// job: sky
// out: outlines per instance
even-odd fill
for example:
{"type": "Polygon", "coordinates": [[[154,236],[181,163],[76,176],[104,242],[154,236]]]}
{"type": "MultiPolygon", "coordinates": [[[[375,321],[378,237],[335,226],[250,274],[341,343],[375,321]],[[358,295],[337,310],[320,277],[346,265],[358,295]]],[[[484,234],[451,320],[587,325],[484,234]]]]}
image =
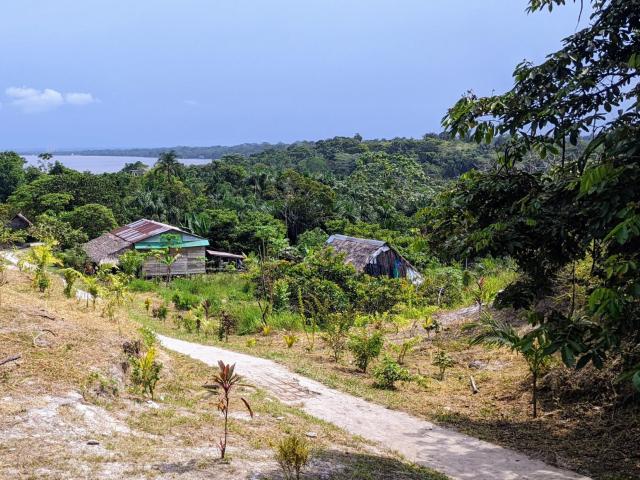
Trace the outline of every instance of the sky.
{"type": "Polygon", "coordinates": [[[561,39],[575,32],[579,7],[574,4],[547,13],[525,14],[526,0],[46,0],[1,1],[0,7],[0,149],[43,150],[94,148],[230,145],[248,142],[292,142],[359,133],[366,138],[417,137],[440,130],[440,121],[447,109],[469,88],[481,95],[501,92],[511,87],[513,69],[523,58],[537,62],[561,46],[561,39]]]}

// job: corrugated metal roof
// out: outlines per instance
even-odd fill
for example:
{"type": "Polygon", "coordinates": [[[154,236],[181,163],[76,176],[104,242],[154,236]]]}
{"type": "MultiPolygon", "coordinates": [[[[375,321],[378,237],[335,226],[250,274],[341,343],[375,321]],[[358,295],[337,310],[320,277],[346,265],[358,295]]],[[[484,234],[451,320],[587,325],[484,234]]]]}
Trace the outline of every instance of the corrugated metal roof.
{"type": "Polygon", "coordinates": [[[140,219],[140,220],[118,228],[114,230],[110,233],[126,241],[133,243],[139,242],[156,235],[171,231],[176,231],[182,233],[187,233],[177,227],[147,219],[140,219]]]}
{"type": "Polygon", "coordinates": [[[226,258],[240,259],[244,259],[247,257],[244,255],[234,254],[226,252],[210,250],[206,250],[207,254],[211,255],[212,256],[226,258]]]}

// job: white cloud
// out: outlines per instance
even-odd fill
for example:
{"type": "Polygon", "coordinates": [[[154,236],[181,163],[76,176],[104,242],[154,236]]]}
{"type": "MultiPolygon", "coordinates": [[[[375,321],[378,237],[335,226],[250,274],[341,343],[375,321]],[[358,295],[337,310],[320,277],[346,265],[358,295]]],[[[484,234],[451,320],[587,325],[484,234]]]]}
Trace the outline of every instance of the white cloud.
{"type": "Polygon", "coordinates": [[[196,101],[194,100],[184,100],[185,105],[196,106],[200,104],[196,101]]]}
{"type": "Polygon", "coordinates": [[[64,95],[65,99],[68,104],[80,106],[86,105],[95,102],[96,100],[91,93],[87,93],[71,92],[64,95]]]}
{"type": "Polygon", "coordinates": [[[96,101],[92,94],[88,93],[72,92],[64,94],[49,88],[42,90],[26,87],[10,87],[5,90],[6,96],[10,98],[10,104],[26,113],[38,113],[52,110],[67,104],[77,106],[87,105],[96,101]]]}

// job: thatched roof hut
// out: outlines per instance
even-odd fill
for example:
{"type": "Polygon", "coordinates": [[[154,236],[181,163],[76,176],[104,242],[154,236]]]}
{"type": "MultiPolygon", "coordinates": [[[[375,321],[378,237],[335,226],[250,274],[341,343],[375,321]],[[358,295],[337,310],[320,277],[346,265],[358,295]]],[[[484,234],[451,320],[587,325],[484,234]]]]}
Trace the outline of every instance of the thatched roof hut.
{"type": "Polygon", "coordinates": [[[410,263],[392,247],[382,240],[366,239],[335,234],[330,236],[326,243],[337,252],[345,255],[345,262],[353,265],[357,272],[364,273],[374,276],[387,276],[391,278],[406,278],[416,284],[422,282],[422,276],[410,263]]]}
{"type": "Polygon", "coordinates": [[[6,226],[13,230],[24,230],[32,226],[32,222],[21,213],[17,213],[12,219],[7,222],[6,226]]]}

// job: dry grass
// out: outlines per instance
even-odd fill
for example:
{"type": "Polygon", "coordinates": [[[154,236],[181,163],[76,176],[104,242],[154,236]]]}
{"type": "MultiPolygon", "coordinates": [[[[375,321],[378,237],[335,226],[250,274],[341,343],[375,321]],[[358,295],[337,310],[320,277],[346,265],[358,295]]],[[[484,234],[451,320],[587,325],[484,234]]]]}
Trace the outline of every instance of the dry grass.
{"type": "MultiPolygon", "coordinates": [[[[596,401],[582,397],[567,401],[576,373],[565,371],[557,360],[554,365],[555,374],[562,373],[564,380],[552,388],[548,378],[541,391],[541,413],[539,419],[532,419],[529,375],[525,362],[516,354],[505,350],[487,349],[481,346],[468,346],[471,333],[462,331],[460,323],[452,325],[435,338],[425,339],[406,357],[405,363],[410,372],[422,376],[424,382],[400,382],[395,390],[376,389],[371,375],[359,373],[352,364],[348,352],[340,363],[333,362],[330,352],[318,337],[313,351],[308,352],[304,334],[299,334],[300,339],[291,349],[287,348],[281,332],[268,336],[232,336],[227,344],[175,330],[170,320],[163,324],[147,318],[142,309],[135,307],[134,316],[168,334],[197,342],[214,344],[284,363],[298,373],[320,381],[329,386],[394,409],[402,410],[489,441],[519,450],[553,465],[582,472],[599,479],[623,479],[640,478],[640,454],[637,447],[640,436],[640,407],[632,404],[621,406],[603,399],[596,401]],[[437,368],[431,364],[434,353],[440,349],[447,351],[455,361],[455,366],[448,370],[444,381],[437,380],[437,368]],[[473,394],[470,385],[470,376],[474,377],[480,393],[473,394]],[[472,361],[482,362],[483,369],[469,368],[472,361]],[[249,346],[248,339],[255,339],[255,345],[249,346]]],[[[399,337],[391,333],[387,335],[387,344],[399,337]]],[[[594,375],[592,371],[581,375],[594,375]]]]}
{"type": "Polygon", "coordinates": [[[22,354],[20,361],[0,367],[0,440],[0,478],[170,478],[193,479],[280,478],[279,471],[274,461],[272,448],[285,433],[314,431],[318,436],[312,440],[314,455],[305,478],[381,478],[432,479],[441,477],[426,470],[410,466],[389,452],[381,451],[333,426],[317,420],[254,389],[244,391],[256,414],[254,420],[244,417],[240,401],[232,402],[232,420],[228,462],[219,462],[215,445],[222,428],[222,420],[216,408],[217,399],[204,396],[201,386],[211,375],[211,369],[203,364],[171,352],[162,351],[160,358],[164,365],[156,394],[156,402],[151,402],[129,389],[121,367],[123,361],[122,344],[126,339],[136,338],[139,324],[121,319],[122,335],[118,335],[118,327],[78,301],[63,299],[58,282],[48,298],[34,293],[25,274],[11,271],[0,308],[0,356],[22,354]],[[115,388],[118,394],[107,393],[115,388]]]}

